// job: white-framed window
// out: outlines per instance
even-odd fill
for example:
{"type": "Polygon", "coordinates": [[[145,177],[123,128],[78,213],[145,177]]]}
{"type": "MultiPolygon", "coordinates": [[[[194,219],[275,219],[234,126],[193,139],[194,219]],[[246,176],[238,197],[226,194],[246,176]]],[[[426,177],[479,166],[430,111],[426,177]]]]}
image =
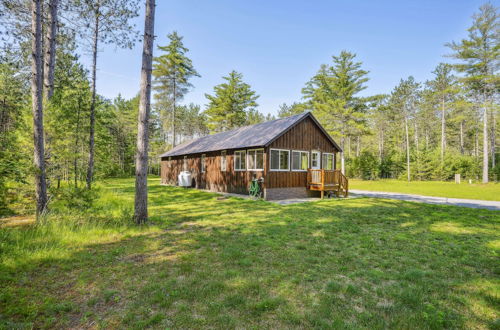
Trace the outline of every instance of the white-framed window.
{"type": "Polygon", "coordinates": [[[291,160],[292,166],[292,171],[306,171],[309,167],[309,152],[305,151],[299,151],[293,150],[292,153],[292,162],[291,160]]]}
{"type": "Polygon", "coordinates": [[[321,152],[319,151],[312,151],[311,154],[311,168],[314,169],[320,169],[321,167],[321,152]]]}
{"type": "Polygon", "coordinates": [[[234,170],[237,171],[245,171],[246,169],[246,151],[244,150],[240,150],[242,151],[235,151],[234,154],[234,170]]]}
{"type": "Polygon", "coordinates": [[[290,161],[290,152],[289,150],[279,149],[271,149],[270,152],[270,170],[275,171],[289,171],[290,167],[289,165],[290,161]]]}
{"type": "Polygon", "coordinates": [[[262,171],[264,168],[264,149],[252,149],[247,151],[247,169],[250,170],[255,170],[262,171]]]}
{"type": "Polygon", "coordinates": [[[207,155],[203,154],[201,156],[201,172],[205,172],[206,170],[206,156],[207,155]]]}
{"type": "Polygon", "coordinates": [[[331,153],[323,153],[323,169],[328,170],[333,170],[334,168],[334,155],[331,153]]]}
{"type": "Polygon", "coordinates": [[[226,157],[227,152],[224,150],[225,151],[221,151],[221,161],[220,165],[221,171],[226,171],[227,167],[227,155],[226,157]]]}
{"type": "Polygon", "coordinates": [[[188,163],[187,156],[184,156],[183,163],[183,170],[186,171],[187,171],[188,167],[188,163]]]}

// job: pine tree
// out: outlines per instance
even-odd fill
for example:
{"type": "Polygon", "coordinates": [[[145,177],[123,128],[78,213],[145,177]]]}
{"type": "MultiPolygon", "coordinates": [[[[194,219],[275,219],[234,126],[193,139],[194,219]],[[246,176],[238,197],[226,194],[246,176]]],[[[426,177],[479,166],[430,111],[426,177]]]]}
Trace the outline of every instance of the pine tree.
{"type": "Polygon", "coordinates": [[[8,60],[0,64],[0,166],[0,217],[5,213],[9,213],[7,203],[7,182],[11,180],[22,181],[28,176],[26,172],[30,164],[26,164],[27,158],[20,150],[21,148],[20,133],[27,130],[25,120],[23,120],[23,110],[28,108],[28,103],[29,87],[24,76],[18,75],[18,70],[8,60]]]}
{"type": "Polygon", "coordinates": [[[417,104],[419,96],[419,89],[420,85],[411,76],[405,80],[401,80],[399,85],[394,88],[389,100],[389,104],[396,118],[403,122],[404,128],[406,158],[407,180],[411,181],[410,156],[411,153],[410,148],[410,136],[409,132],[410,128],[410,120],[414,117],[417,110],[417,104]]]}
{"type": "Polygon", "coordinates": [[[259,105],[256,102],[259,96],[251,88],[251,86],[243,81],[243,75],[233,70],[229,75],[223,78],[226,82],[214,87],[214,95],[204,94],[209,101],[209,103],[205,111],[208,118],[208,126],[211,132],[220,132],[236,128],[247,124],[248,115],[259,105]]]}
{"type": "Polygon", "coordinates": [[[206,118],[205,114],[201,110],[201,106],[191,103],[186,105],[179,106],[179,132],[184,138],[188,139],[192,139],[198,137],[204,136],[208,134],[208,129],[206,125],[206,118]]]}
{"type": "Polygon", "coordinates": [[[489,164],[488,135],[488,124],[489,108],[493,106],[495,96],[498,92],[500,83],[498,72],[500,57],[500,35],[499,31],[500,27],[500,16],[496,7],[489,3],[480,7],[479,12],[473,16],[473,21],[472,25],[468,30],[468,38],[460,41],[446,44],[455,52],[450,56],[462,62],[454,65],[455,70],[465,75],[461,79],[475,92],[478,103],[482,108],[483,126],[483,165],[482,180],[485,184],[489,181],[488,168],[489,164]]]}
{"type": "Polygon", "coordinates": [[[42,14],[41,5],[42,0],[32,0],[32,43],[31,86],[34,138],[34,161],[36,170],[35,174],[36,182],[36,215],[38,219],[46,209],[48,201],[47,194],[45,162],[44,132],[43,117],[42,84],[42,37],[41,18],[42,14]]]}
{"type": "Polygon", "coordinates": [[[284,103],[280,105],[279,104],[278,115],[279,118],[283,118],[302,113],[306,111],[307,109],[307,105],[303,103],[295,102],[291,103],[293,104],[288,105],[284,103]]]}
{"type": "Polygon", "coordinates": [[[151,96],[151,81],[153,54],[154,32],[155,0],[146,0],[145,11],[145,23],[143,43],[142,65],[141,72],[141,85],[138,121],[136,164],[135,201],[135,209],[134,218],[137,224],[142,224],[148,219],[148,196],[147,185],[148,163],[149,129],[150,102],[151,96]]]}
{"type": "Polygon", "coordinates": [[[83,175],[80,165],[83,160],[83,150],[86,150],[84,144],[88,127],[84,118],[88,117],[91,95],[90,85],[87,77],[88,73],[78,61],[78,57],[71,52],[75,49],[70,45],[58,48],[54,80],[56,87],[50,100],[47,104],[46,129],[46,151],[52,155],[47,162],[47,178],[54,178],[59,182],[63,177],[69,180],[71,171],[76,188],[83,175]]]}
{"type": "MultiPolygon", "coordinates": [[[[351,136],[364,129],[365,123],[365,102],[367,101],[357,95],[366,88],[365,84],[368,80],[368,71],[361,69],[362,63],[355,61],[356,54],[346,51],[342,51],[339,56],[332,56],[333,61],[333,65],[329,65],[323,64],[316,75],[308,82],[302,91],[304,99],[308,102],[308,106],[317,114],[318,118],[322,123],[330,134],[340,138],[341,149],[344,149],[346,138],[351,136]]],[[[341,154],[341,168],[343,173],[345,173],[344,157],[344,150],[341,154]]]]}
{"type": "Polygon", "coordinates": [[[169,111],[171,120],[172,132],[172,146],[176,146],[176,130],[178,125],[177,102],[180,101],[192,86],[190,79],[194,77],[200,77],[199,73],[195,70],[191,60],[186,54],[189,50],[184,45],[182,41],[183,37],[179,36],[177,32],[175,31],[167,36],[170,41],[167,46],[158,46],[159,50],[166,53],[154,58],[153,74],[154,78],[155,99],[157,100],[157,108],[169,111]]]}
{"type": "Polygon", "coordinates": [[[44,80],[44,91],[47,99],[50,99],[52,97],[54,90],[54,75],[56,55],[56,39],[58,24],[58,12],[59,0],[49,0],[48,21],[48,26],[45,37],[45,42],[44,49],[45,47],[44,66],[44,80]]]}
{"type": "Polygon", "coordinates": [[[76,24],[80,25],[78,31],[83,39],[90,41],[92,52],[92,64],[91,77],[92,99],[89,120],[90,124],[89,133],[89,154],[86,184],[90,190],[94,175],[95,133],[95,114],[97,95],[96,97],[97,61],[99,43],[114,44],[119,47],[126,48],[132,48],[135,42],[137,33],[134,26],[130,24],[130,20],[138,15],[138,0],[74,0],[73,5],[77,12],[76,24]]]}
{"type": "Polygon", "coordinates": [[[436,76],[432,81],[427,82],[427,84],[430,88],[436,102],[439,106],[441,114],[441,161],[442,167],[444,163],[444,157],[446,146],[446,121],[447,109],[452,101],[455,93],[456,93],[455,78],[451,73],[452,69],[451,65],[443,63],[440,63],[432,73],[436,76]]]}

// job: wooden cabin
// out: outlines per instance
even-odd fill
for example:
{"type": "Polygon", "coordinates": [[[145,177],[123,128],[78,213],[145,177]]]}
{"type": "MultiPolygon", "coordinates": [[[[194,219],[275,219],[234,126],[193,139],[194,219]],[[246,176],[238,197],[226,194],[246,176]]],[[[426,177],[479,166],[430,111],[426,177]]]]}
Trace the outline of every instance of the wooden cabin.
{"type": "Polygon", "coordinates": [[[324,192],[333,192],[339,195],[348,196],[348,180],[336,167],[337,154],[342,150],[329,135],[310,112],[305,113],[207,136],[182,144],[161,155],[161,184],[177,185],[180,171],[190,171],[192,176],[192,187],[213,191],[248,194],[252,179],[260,179],[264,198],[270,200],[319,196],[323,197],[324,192]]]}

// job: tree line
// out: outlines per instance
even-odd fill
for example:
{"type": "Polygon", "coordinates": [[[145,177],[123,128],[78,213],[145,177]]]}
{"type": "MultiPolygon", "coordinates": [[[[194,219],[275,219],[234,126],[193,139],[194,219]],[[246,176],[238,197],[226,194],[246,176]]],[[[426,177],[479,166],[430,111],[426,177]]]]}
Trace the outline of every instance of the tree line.
{"type": "MultiPolygon", "coordinates": [[[[146,118],[142,114],[150,105],[143,91],[129,100],[119,96],[111,100],[97,93],[100,46],[111,44],[120,48],[132,48],[139,39],[139,32],[132,21],[139,15],[139,0],[94,0],[90,1],[72,0],[1,0],[0,5],[0,135],[0,213],[7,212],[7,205],[26,195],[36,200],[36,211],[38,216],[44,212],[54,191],[64,184],[70,184],[76,189],[91,189],[94,180],[107,177],[137,175],[137,150],[147,151],[147,173],[159,173],[159,154],[182,142],[217,131],[264,121],[266,117],[257,111],[256,94],[243,80],[242,74],[234,71],[223,77],[224,82],[214,88],[214,95],[207,95],[208,108],[203,110],[198,104],[179,104],[192,87],[191,79],[199,76],[187,55],[188,50],[183,44],[182,37],[174,31],[167,36],[168,45],[157,47],[158,56],[151,58],[151,66],[154,101],[146,118]],[[149,144],[137,145],[137,135],[144,135],[145,130],[149,144]],[[82,53],[90,57],[91,66],[87,69],[81,62],[82,53]],[[227,119],[223,126],[216,123],[227,114],[227,119]],[[147,130],[137,124],[147,121],[147,130]]],[[[154,3],[146,2],[146,11],[150,13],[148,27],[154,26],[154,3]]]]}
{"type": "Polygon", "coordinates": [[[278,116],[282,117],[308,110],[313,112],[331,135],[339,141],[342,149],[340,166],[349,176],[367,179],[384,178],[398,178],[408,180],[450,180],[456,172],[467,178],[478,179],[487,182],[492,179],[497,180],[500,176],[499,156],[496,150],[499,128],[497,122],[500,81],[498,73],[499,66],[500,26],[498,9],[489,3],[480,7],[479,12],[473,15],[473,20],[466,39],[446,44],[450,51],[448,57],[456,60],[450,63],[440,63],[433,71],[431,80],[419,83],[412,76],[402,79],[388,95],[361,96],[360,92],[364,90],[370,74],[356,58],[356,54],[345,50],[332,58],[332,63],[321,65],[317,73],[306,84],[302,91],[303,98],[299,102],[281,105],[278,116]]]}
{"type": "MultiPolygon", "coordinates": [[[[156,40],[155,56],[147,50],[153,46],[154,2],[146,1],[146,18],[143,38],[133,23],[138,14],[139,0],[109,0],[0,0],[0,7],[0,119],[0,210],[19,197],[18,191],[24,186],[29,196],[34,182],[37,213],[42,213],[48,204],[52,191],[63,184],[90,190],[95,179],[136,174],[138,189],[145,195],[144,173],[159,173],[159,154],[185,141],[205,135],[274,119],[274,115],[264,115],[258,109],[258,96],[240,72],[232,71],[222,77],[222,82],[206,95],[207,105],[185,104],[182,99],[190,92],[199,73],[192,62],[182,36],[175,31],[156,40]],[[97,94],[99,48],[110,43],[121,48],[131,48],[140,38],[144,43],[140,93],[129,100],[119,96],[111,100],[97,94]],[[81,62],[82,53],[91,58],[88,69],[81,62]],[[145,91],[152,86],[154,102],[149,101],[151,92],[145,91]]],[[[332,63],[321,65],[319,70],[304,86],[301,100],[280,106],[278,118],[311,110],[344,150],[338,163],[348,175],[368,179],[380,178],[431,179],[448,180],[457,172],[468,178],[497,179],[500,172],[496,150],[498,99],[499,32],[498,9],[487,3],[475,14],[466,39],[448,44],[453,63],[440,63],[433,72],[433,79],[419,83],[412,77],[405,78],[387,95],[361,96],[369,79],[369,73],[353,52],[345,51],[332,57],[332,63]]]]}

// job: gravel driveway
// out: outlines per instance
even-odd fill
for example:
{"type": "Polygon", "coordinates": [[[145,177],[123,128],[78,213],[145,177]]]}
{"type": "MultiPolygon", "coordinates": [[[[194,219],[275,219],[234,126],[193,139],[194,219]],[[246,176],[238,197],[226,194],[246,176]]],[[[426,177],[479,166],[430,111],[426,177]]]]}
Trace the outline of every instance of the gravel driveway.
{"type": "Polygon", "coordinates": [[[424,196],[420,195],[396,193],[390,192],[367,191],[363,190],[354,190],[350,189],[349,193],[360,195],[368,197],[392,199],[402,200],[407,201],[414,202],[418,202],[432,204],[438,204],[459,206],[473,208],[479,208],[500,211],[500,202],[496,201],[491,201],[467,199],[463,199],[440,197],[424,196]]]}

